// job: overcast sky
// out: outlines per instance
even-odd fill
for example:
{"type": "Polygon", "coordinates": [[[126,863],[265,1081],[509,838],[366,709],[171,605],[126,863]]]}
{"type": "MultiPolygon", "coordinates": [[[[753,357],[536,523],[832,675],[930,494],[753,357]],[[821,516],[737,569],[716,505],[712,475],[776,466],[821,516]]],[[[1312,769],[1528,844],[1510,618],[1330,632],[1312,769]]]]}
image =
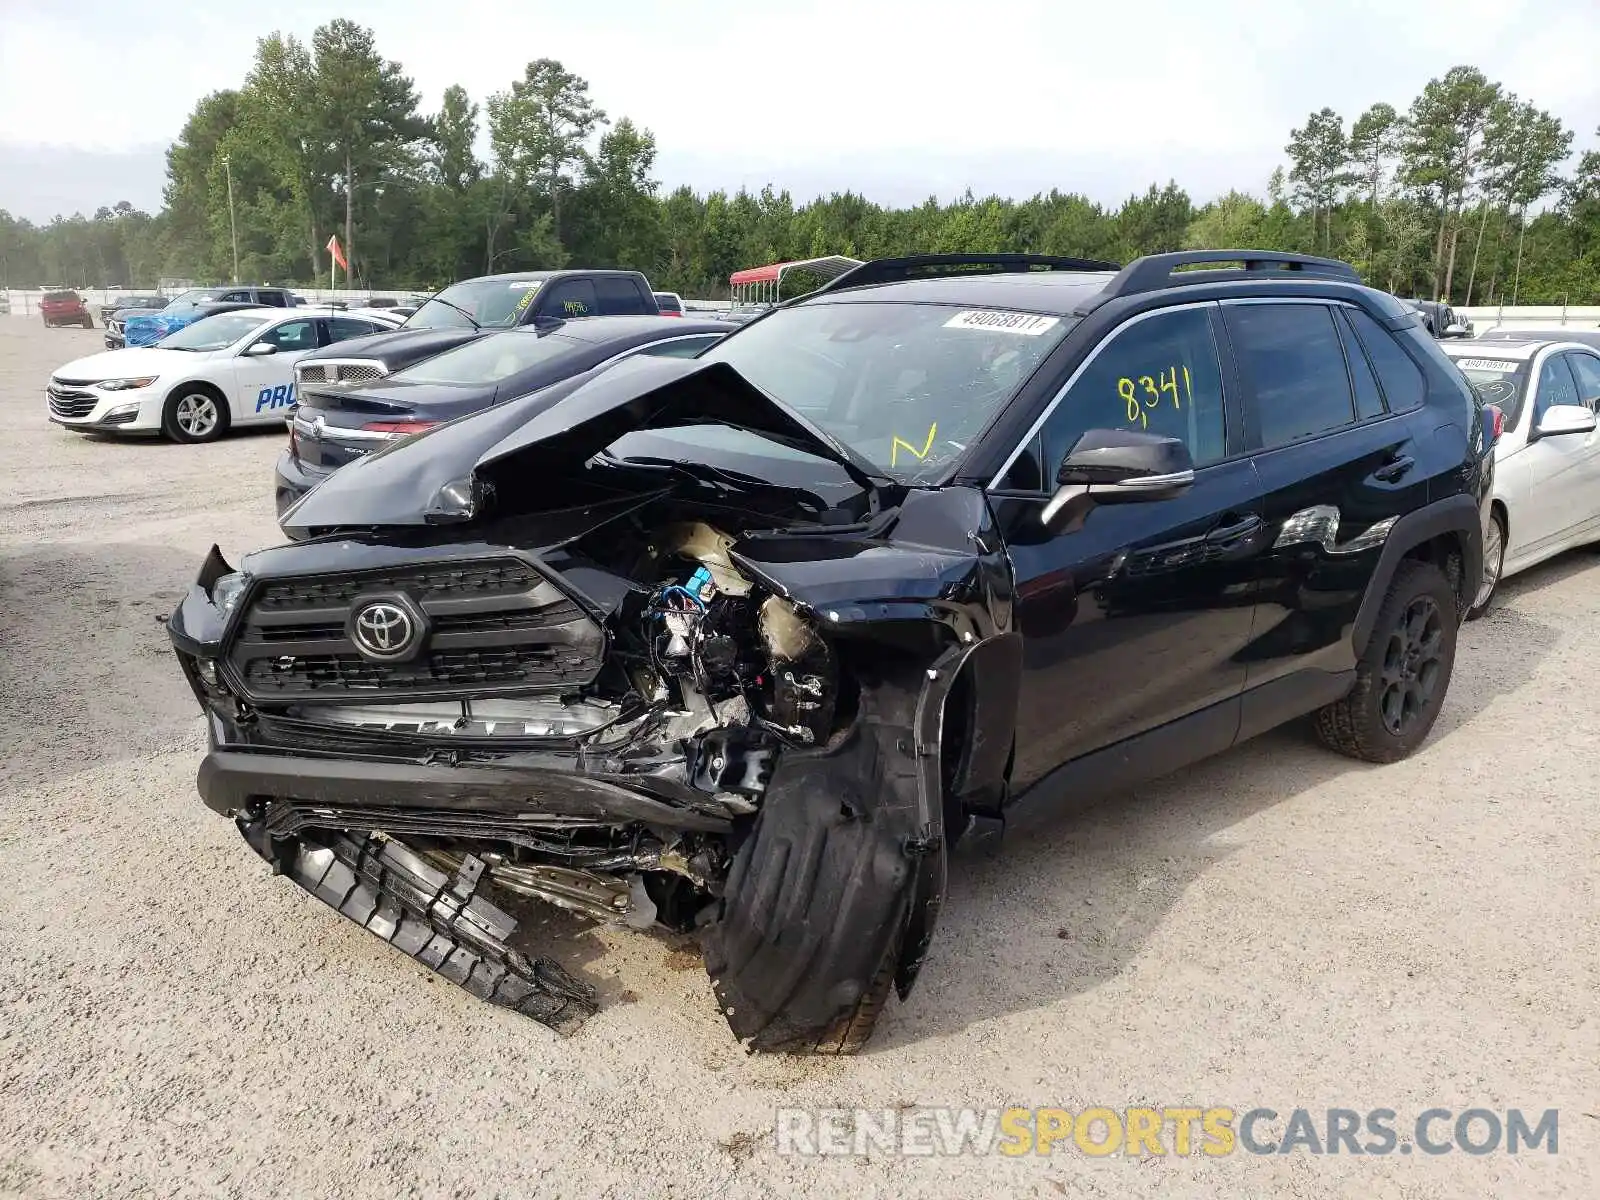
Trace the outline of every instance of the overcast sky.
{"type": "Polygon", "coordinates": [[[334,12],[375,29],[379,51],[402,62],[431,112],[446,85],[462,82],[477,101],[508,84],[531,58],[554,57],[590,82],[593,99],[614,118],[627,114],[658,136],[657,177],[668,187],[788,187],[799,201],[821,192],[854,189],[881,203],[905,204],[972,191],[1022,196],[1055,186],[1113,204],[1153,182],[1174,178],[1200,202],[1234,186],[1261,193],[1292,128],[1326,104],[1350,120],[1378,99],[1404,108],[1428,79],[1464,62],[1560,116],[1577,134],[1577,150],[1595,147],[1600,115],[1600,5],[1590,0],[1454,0],[1432,3],[1111,0],[1107,2],[936,0],[610,0],[586,5],[535,0],[427,0],[135,3],[125,0],[0,0],[0,207],[36,221],[125,199],[152,211],[160,206],[165,150],[202,94],[241,83],[258,37],[277,29],[305,38],[334,12]]]}

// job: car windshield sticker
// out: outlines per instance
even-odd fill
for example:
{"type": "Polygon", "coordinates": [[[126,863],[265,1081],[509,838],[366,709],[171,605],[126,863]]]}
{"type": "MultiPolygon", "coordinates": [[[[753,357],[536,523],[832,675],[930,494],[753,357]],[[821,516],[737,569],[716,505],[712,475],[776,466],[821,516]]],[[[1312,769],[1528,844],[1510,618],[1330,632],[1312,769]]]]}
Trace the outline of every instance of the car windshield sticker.
{"type": "Polygon", "coordinates": [[[1119,378],[1117,385],[1119,396],[1125,401],[1127,422],[1148,428],[1147,411],[1158,408],[1165,397],[1170,399],[1174,408],[1181,411],[1184,402],[1193,403],[1192,384],[1187,366],[1174,364],[1151,375],[1141,375],[1136,378],[1124,376],[1119,378]]]}
{"type": "Polygon", "coordinates": [[[1463,370],[1478,370],[1508,372],[1515,372],[1521,364],[1515,361],[1468,358],[1460,358],[1455,360],[1459,368],[1463,370]]]}
{"type": "Polygon", "coordinates": [[[1517,392],[1516,386],[1511,380],[1497,379],[1475,384],[1475,389],[1486,404],[1499,404],[1503,402],[1514,400],[1517,392]]]}
{"type": "Polygon", "coordinates": [[[1015,312],[997,311],[974,311],[960,311],[943,325],[948,328],[1004,332],[1029,336],[1040,336],[1058,324],[1060,318],[1015,312]]]}
{"type": "Polygon", "coordinates": [[[891,445],[891,468],[897,465],[898,454],[902,449],[918,460],[925,460],[931,449],[932,444],[936,435],[937,423],[931,424],[925,440],[920,450],[912,443],[906,441],[897,436],[893,438],[891,445]]]}

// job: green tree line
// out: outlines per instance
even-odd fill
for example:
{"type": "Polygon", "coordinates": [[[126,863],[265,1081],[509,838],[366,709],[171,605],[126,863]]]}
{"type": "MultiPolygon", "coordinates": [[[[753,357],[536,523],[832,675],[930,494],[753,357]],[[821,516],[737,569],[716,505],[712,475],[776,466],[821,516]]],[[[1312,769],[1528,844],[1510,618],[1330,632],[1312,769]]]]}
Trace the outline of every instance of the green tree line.
{"type": "Polygon", "coordinates": [[[308,43],[278,32],[259,40],[252,68],[238,87],[201,98],[170,150],[163,209],[152,216],[124,203],[37,226],[0,211],[0,277],[13,288],[49,282],[151,286],[158,276],[224,281],[279,282],[312,286],[328,277],[330,234],[346,247],[355,286],[414,290],[488,272],[576,265],[643,269],[657,287],[696,297],[724,296],[730,272],[760,263],[832,254],[866,258],[910,253],[1014,250],[1119,260],[1174,249],[1245,247],[1331,254],[1353,262],[1371,284],[1400,294],[1445,297],[1458,304],[1593,302],[1600,293],[1600,152],[1590,150],[1571,165],[1573,134],[1559,119],[1465,65],[1432,80],[1404,110],[1379,101],[1350,121],[1325,107],[1289,133],[1284,161],[1260,195],[1240,189],[1199,205],[1173,180],[1110,207],[1062,188],[1021,200],[993,195],[891,209],[848,191],[797,204],[790,192],[664,190],[655,176],[656,139],[646,126],[602,110],[584,78],[546,57],[478,105],[460,84],[446,89],[437,112],[427,113],[402,65],[381,55],[369,29],[338,18],[317,29],[308,43]]]}

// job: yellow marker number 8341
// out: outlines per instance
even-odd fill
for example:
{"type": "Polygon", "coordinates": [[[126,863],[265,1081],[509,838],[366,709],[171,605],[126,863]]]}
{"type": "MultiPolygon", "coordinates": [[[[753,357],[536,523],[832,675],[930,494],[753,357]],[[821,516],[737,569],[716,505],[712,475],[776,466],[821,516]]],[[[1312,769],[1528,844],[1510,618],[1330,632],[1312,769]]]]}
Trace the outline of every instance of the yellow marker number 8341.
{"type": "Polygon", "coordinates": [[[1173,408],[1181,411],[1184,403],[1193,404],[1192,382],[1187,366],[1175,365],[1159,371],[1154,375],[1141,375],[1136,378],[1124,376],[1117,379],[1118,394],[1125,401],[1127,422],[1148,429],[1148,413],[1160,407],[1164,399],[1170,398],[1173,408]]]}

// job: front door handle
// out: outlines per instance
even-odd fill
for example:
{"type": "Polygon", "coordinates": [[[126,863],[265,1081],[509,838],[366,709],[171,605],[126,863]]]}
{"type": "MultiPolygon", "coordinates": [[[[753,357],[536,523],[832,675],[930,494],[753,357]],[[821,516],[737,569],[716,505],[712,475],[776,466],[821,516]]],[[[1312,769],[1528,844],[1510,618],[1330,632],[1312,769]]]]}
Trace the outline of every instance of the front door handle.
{"type": "Polygon", "coordinates": [[[1401,454],[1393,458],[1374,472],[1374,478],[1384,482],[1392,482],[1397,480],[1407,473],[1415,464],[1414,458],[1408,455],[1401,454]]]}
{"type": "Polygon", "coordinates": [[[1207,534],[1205,540],[1212,544],[1235,542],[1251,536],[1262,527],[1263,522],[1260,516],[1252,514],[1230,523],[1215,528],[1207,534]]]}

